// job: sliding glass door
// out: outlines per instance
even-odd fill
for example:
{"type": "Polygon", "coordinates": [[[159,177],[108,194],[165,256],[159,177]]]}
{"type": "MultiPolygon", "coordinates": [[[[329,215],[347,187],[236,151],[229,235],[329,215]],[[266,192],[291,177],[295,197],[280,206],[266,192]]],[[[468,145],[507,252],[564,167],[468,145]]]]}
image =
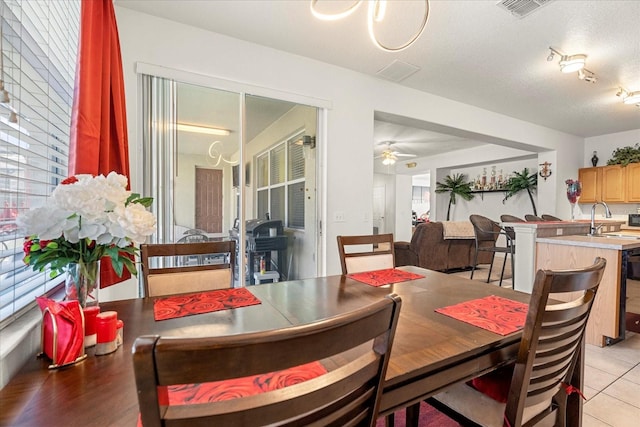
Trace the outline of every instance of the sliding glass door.
{"type": "Polygon", "coordinates": [[[290,102],[207,87],[144,75],[141,79],[143,90],[143,173],[145,194],[155,197],[154,209],[158,219],[158,229],[153,242],[185,242],[203,239],[234,239],[238,248],[237,264],[236,286],[273,281],[279,281],[316,276],[318,238],[317,219],[316,152],[317,108],[290,102]]]}

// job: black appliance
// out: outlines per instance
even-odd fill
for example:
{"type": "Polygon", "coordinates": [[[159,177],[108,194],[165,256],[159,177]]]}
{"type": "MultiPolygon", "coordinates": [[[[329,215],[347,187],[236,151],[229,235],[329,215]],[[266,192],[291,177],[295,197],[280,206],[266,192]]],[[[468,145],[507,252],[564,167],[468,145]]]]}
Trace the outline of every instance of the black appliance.
{"type": "Polygon", "coordinates": [[[636,227],[640,227],[640,213],[636,214],[629,214],[628,221],[628,225],[631,226],[636,227]]]}
{"type": "MultiPolygon", "coordinates": [[[[283,279],[284,265],[288,243],[288,237],[284,235],[282,221],[280,220],[254,219],[246,221],[245,226],[246,250],[248,269],[248,283],[251,285],[255,284],[255,280],[254,273],[260,270],[259,261],[264,258],[266,270],[269,271],[275,269],[279,274],[281,279],[283,279]],[[275,258],[273,255],[274,251],[276,254],[275,258]]],[[[236,242],[239,249],[239,234],[237,229],[231,231],[231,236],[236,242]]]]}

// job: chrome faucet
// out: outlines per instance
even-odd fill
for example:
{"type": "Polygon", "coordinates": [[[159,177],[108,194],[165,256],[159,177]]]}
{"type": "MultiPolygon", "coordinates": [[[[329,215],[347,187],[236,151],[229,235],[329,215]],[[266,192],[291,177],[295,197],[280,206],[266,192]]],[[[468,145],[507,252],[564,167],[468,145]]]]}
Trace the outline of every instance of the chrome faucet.
{"type": "Polygon", "coordinates": [[[611,218],[612,216],[610,210],[608,206],[605,202],[597,202],[592,205],[591,211],[590,234],[591,236],[595,235],[599,232],[598,231],[602,225],[601,225],[597,227],[595,225],[595,209],[597,205],[601,205],[604,206],[605,210],[605,217],[607,218],[611,218]]]}

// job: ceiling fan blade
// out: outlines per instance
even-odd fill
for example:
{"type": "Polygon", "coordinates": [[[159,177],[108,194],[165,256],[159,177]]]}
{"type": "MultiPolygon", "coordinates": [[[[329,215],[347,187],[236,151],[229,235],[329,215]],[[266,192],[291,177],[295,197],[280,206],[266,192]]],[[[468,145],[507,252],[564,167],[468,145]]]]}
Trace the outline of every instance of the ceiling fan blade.
{"type": "Polygon", "coordinates": [[[401,157],[418,157],[414,154],[408,154],[398,153],[394,153],[396,156],[401,157]]]}

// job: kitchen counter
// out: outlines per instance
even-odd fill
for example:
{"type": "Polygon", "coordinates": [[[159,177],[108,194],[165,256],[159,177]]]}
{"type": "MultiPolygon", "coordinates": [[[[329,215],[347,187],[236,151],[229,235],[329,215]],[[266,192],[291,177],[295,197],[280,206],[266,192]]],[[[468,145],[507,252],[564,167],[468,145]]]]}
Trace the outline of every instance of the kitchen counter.
{"type": "Polygon", "coordinates": [[[537,238],[537,243],[546,243],[558,245],[575,246],[620,250],[626,250],[640,248],[640,234],[629,233],[624,230],[613,233],[606,233],[597,236],[579,235],[570,235],[554,237],[547,237],[537,238]],[[627,237],[618,237],[619,234],[627,237]]]}
{"type": "MultiPolygon", "coordinates": [[[[536,246],[538,238],[549,238],[558,236],[577,235],[586,235],[590,230],[590,220],[577,220],[575,221],[557,221],[502,223],[501,226],[514,228],[516,238],[516,253],[514,259],[513,285],[515,290],[531,293],[536,270],[536,246]]],[[[602,232],[619,232],[624,221],[599,219],[594,222],[601,227],[602,232]]]]}
{"type": "Polygon", "coordinates": [[[630,252],[640,252],[640,233],[621,229],[622,230],[597,236],[579,235],[566,235],[554,237],[542,237],[536,239],[536,269],[566,269],[581,268],[591,265],[597,256],[606,259],[607,265],[592,309],[585,337],[587,343],[599,346],[609,345],[623,339],[625,335],[626,275],[627,262],[630,252]]]}

